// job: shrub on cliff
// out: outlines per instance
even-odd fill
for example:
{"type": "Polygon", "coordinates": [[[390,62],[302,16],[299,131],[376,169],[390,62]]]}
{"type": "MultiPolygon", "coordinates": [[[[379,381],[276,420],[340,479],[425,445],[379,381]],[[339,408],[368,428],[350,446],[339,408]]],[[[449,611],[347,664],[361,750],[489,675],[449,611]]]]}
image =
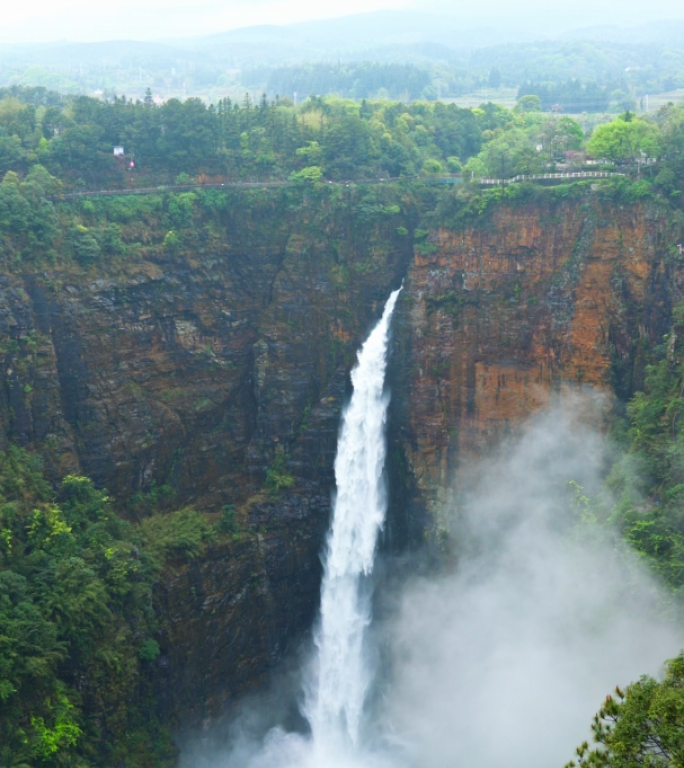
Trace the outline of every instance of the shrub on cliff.
{"type": "Polygon", "coordinates": [[[273,462],[266,475],[266,485],[272,494],[279,494],[281,491],[294,485],[295,480],[292,474],[287,470],[288,457],[282,446],[278,446],[276,450],[273,462]]]}
{"type": "Polygon", "coordinates": [[[195,558],[203,551],[206,544],[213,540],[214,532],[212,527],[201,514],[191,509],[184,509],[172,513],[155,515],[143,521],[140,526],[142,539],[146,550],[161,566],[165,560],[175,557],[195,558]]]}
{"type": "Polygon", "coordinates": [[[87,228],[79,224],[75,224],[67,230],[67,236],[73,258],[82,265],[88,265],[94,263],[99,259],[101,252],[97,239],[93,235],[87,228]]]}

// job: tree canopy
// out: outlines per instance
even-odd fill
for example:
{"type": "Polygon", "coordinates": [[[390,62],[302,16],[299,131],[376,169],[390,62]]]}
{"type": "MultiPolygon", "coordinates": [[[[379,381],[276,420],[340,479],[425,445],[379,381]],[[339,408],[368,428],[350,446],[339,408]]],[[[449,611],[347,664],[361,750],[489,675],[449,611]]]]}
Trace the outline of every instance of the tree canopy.
{"type": "Polygon", "coordinates": [[[345,99],[312,97],[296,108],[291,101],[262,99],[255,106],[247,96],[240,105],[226,99],[213,106],[193,97],[184,101],[172,99],[157,107],[150,98],[135,102],[119,96],[107,102],[83,96],[70,99],[62,106],[34,107],[32,92],[17,90],[0,102],[0,175],[10,171],[24,174],[37,162],[72,188],[125,186],[135,180],[151,184],[171,182],[181,173],[247,180],[288,177],[308,166],[307,147],[318,146],[321,151],[317,162],[326,178],[337,179],[418,174],[427,158],[445,165],[449,156],[465,160],[479,150],[488,115],[440,103],[357,102],[345,99]],[[125,157],[117,159],[112,152],[115,146],[124,147],[125,157]]]}
{"type": "Polygon", "coordinates": [[[660,150],[660,133],[657,125],[650,121],[627,112],[609,123],[597,126],[587,143],[587,150],[593,155],[598,158],[608,159],[614,162],[633,160],[642,157],[658,157],[660,150]]]}

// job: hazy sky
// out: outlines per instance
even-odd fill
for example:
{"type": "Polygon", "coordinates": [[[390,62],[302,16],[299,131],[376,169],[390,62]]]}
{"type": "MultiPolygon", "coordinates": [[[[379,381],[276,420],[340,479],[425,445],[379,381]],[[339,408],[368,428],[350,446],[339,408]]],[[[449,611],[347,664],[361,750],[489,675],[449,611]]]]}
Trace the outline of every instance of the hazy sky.
{"type": "Polygon", "coordinates": [[[386,8],[401,8],[409,3],[398,0],[344,0],[344,4],[316,2],[311,0],[119,0],[108,4],[86,0],[32,0],[28,2],[14,2],[2,0],[3,6],[0,24],[0,41],[8,43],[65,39],[87,41],[110,39],[149,39],[211,33],[255,24],[280,24],[338,16],[386,8]]]}
{"type": "Polygon", "coordinates": [[[679,0],[606,0],[600,4],[592,0],[493,0],[481,5],[459,0],[346,0],[342,3],[323,3],[312,0],[117,0],[108,4],[91,0],[32,0],[25,2],[2,0],[2,12],[0,20],[0,43],[40,42],[64,39],[83,41],[114,39],[149,39],[206,34],[254,24],[277,24],[333,17],[388,8],[411,8],[446,13],[469,23],[500,25],[508,20],[519,23],[528,19],[532,22],[551,18],[566,27],[578,27],[601,23],[632,24],[654,19],[684,18],[684,4],[679,0]]]}

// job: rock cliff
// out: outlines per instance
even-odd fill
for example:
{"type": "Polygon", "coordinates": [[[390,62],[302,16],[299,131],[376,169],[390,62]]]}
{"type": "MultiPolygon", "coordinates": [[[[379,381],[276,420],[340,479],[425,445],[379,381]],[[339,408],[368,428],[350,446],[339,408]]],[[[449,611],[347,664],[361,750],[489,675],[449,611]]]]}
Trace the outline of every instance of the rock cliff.
{"type": "Polygon", "coordinates": [[[140,258],[121,258],[80,270],[66,261],[62,267],[21,272],[9,268],[0,278],[0,450],[10,439],[42,452],[55,482],[68,473],[86,474],[112,494],[122,515],[135,518],[150,512],[190,505],[217,518],[224,505],[235,505],[236,541],[213,546],[200,561],[171,563],[156,592],[163,621],[158,676],[159,700],[165,713],[194,721],[220,710],[222,704],[262,678],[293,638],[310,625],[316,608],[320,576],[319,556],[328,522],[339,414],[348,393],[348,374],[358,344],[381,311],[388,292],[400,283],[411,257],[411,239],[396,230],[407,218],[378,204],[372,211],[352,201],[284,199],[275,194],[258,201],[236,198],[228,209],[195,221],[198,231],[209,223],[213,241],[175,250],[150,246],[140,258]]]}
{"type": "Polygon", "coordinates": [[[643,383],[644,349],[661,342],[667,332],[674,290],[673,243],[677,241],[665,209],[653,203],[624,205],[591,195],[583,200],[529,205],[500,205],[480,220],[457,228],[434,228],[417,248],[395,322],[396,338],[393,362],[393,455],[399,456],[404,480],[413,490],[408,519],[425,527],[439,527],[441,510],[462,484],[462,468],[508,434],[530,413],[550,403],[564,405],[580,385],[588,385],[609,397],[626,398],[643,383]]]}
{"type": "Polygon", "coordinates": [[[395,546],[417,542],[440,525],[439,517],[464,461],[496,442],[533,410],[585,383],[626,397],[642,379],[642,345],[656,343],[667,330],[672,292],[671,237],[667,213],[654,203],[622,205],[588,194],[581,200],[498,206],[474,220],[416,230],[421,203],[395,189],[382,202],[332,195],[240,199],[203,215],[193,247],[170,248],[154,243],[137,254],[82,268],[68,262],[0,273],[0,448],[12,439],[41,452],[55,481],[68,473],[83,473],[112,493],[122,514],[131,518],[188,504],[217,517],[224,505],[234,505],[239,536],[209,548],[203,559],[170,563],[155,596],[163,619],[155,683],[164,715],[196,722],[220,711],[224,704],[264,677],[295,637],[309,626],[317,607],[320,576],[319,554],[328,522],[337,431],[356,348],[378,314],[390,290],[406,280],[395,319],[391,371],[390,476],[395,493],[388,528],[395,546]]]}

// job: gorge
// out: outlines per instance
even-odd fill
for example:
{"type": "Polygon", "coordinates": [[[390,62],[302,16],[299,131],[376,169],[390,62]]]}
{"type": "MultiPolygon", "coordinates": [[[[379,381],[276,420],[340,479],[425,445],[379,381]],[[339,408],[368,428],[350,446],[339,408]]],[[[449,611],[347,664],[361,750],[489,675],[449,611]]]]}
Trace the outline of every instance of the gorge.
{"type": "Polygon", "coordinates": [[[448,512],[467,489],[467,467],[516,433],[525,418],[544,407],[569,408],[578,389],[588,386],[607,397],[594,421],[607,420],[613,398],[626,400],[644,384],[648,351],[672,331],[672,307],[680,300],[681,266],[675,252],[682,224],[664,202],[600,184],[481,195],[478,209],[461,210],[452,191],[418,183],[380,188],[277,190],[149,195],[143,202],[113,197],[61,203],[90,231],[118,225],[132,250],[84,265],[65,259],[18,266],[6,260],[0,278],[0,366],[5,384],[0,393],[0,449],[14,442],[41,455],[52,483],[69,474],[90,476],[97,488],[106,488],[118,512],[135,523],[191,507],[213,525],[227,519],[226,532],[203,543],[199,554],[170,551],[153,589],[159,651],[146,670],[160,720],[199,729],[264,682],[314,622],[323,574],[319,557],[329,526],[339,420],[350,394],[349,374],[357,348],[381,315],[386,298],[405,281],[396,306],[387,376],[392,397],[388,413],[387,470],[391,501],[382,542],[383,551],[439,550],[449,535],[448,512]],[[164,215],[178,207],[178,241],[169,240],[164,215]]]}

